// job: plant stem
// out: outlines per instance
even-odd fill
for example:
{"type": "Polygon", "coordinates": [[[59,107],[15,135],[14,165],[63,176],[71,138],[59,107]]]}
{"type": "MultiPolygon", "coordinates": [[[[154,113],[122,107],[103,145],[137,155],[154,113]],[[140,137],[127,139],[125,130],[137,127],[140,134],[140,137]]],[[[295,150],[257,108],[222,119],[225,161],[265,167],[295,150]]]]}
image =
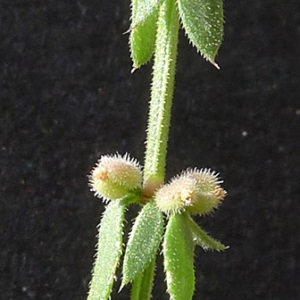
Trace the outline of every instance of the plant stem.
{"type": "Polygon", "coordinates": [[[155,59],[154,63],[150,107],[148,123],[144,175],[144,182],[145,190],[149,192],[150,196],[157,187],[163,183],[165,174],[166,157],[172,102],[174,86],[175,69],[177,54],[178,35],[179,25],[179,18],[175,0],[165,0],[160,9],[156,39],[155,54],[155,59]]]}
{"type": "MultiPolygon", "coordinates": [[[[164,181],[168,138],[171,114],[172,100],[174,88],[175,67],[176,65],[179,24],[179,18],[175,0],[165,0],[160,8],[156,38],[155,55],[152,84],[150,107],[148,122],[144,174],[144,196],[151,198],[154,192],[164,181]]],[[[155,265],[154,260],[133,283],[133,290],[132,299],[136,299],[145,300],[150,299],[155,265]],[[139,294],[140,298],[136,298],[136,292],[144,289],[150,292],[146,295],[139,294]]]]}

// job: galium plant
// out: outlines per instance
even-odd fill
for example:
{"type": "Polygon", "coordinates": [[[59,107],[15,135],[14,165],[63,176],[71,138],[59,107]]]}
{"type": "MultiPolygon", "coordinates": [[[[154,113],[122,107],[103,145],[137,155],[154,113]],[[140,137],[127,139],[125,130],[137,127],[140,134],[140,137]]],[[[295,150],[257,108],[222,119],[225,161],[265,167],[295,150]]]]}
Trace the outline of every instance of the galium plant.
{"type": "Polygon", "coordinates": [[[122,281],[120,289],[127,284],[132,284],[131,300],[146,300],[151,298],[156,256],[161,245],[164,258],[164,266],[168,292],[172,300],[187,300],[192,299],[195,287],[194,256],[194,249],[197,244],[205,250],[210,249],[220,251],[226,249],[224,245],[211,237],[194,222],[192,215],[203,215],[208,214],[218,207],[226,195],[226,191],[221,186],[222,182],[217,174],[209,169],[188,169],[176,176],[168,183],[164,183],[167,148],[174,83],[179,28],[181,23],[190,41],[203,56],[207,60],[218,69],[215,59],[223,37],[223,9],[222,0],[131,0],[132,14],[130,32],[130,48],[134,71],[154,56],[153,74],[144,168],[127,154],[123,156],[119,154],[102,156],[89,177],[89,185],[96,196],[102,198],[107,205],[99,227],[98,244],[88,300],[102,300],[110,298],[118,266],[122,266],[122,281]],[[132,204],[140,205],[140,211],[133,224],[127,244],[123,246],[123,227],[125,211],[132,204]]]}

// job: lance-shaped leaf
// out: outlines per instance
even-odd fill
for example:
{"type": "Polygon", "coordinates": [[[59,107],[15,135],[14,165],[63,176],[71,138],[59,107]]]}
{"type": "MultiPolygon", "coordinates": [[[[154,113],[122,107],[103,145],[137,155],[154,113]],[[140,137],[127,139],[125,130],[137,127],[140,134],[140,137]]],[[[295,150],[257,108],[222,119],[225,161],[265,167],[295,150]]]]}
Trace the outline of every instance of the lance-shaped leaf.
{"type": "Polygon", "coordinates": [[[165,237],[163,242],[164,264],[167,281],[167,288],[172,300],[191,300],[194,292],[195,281],[194,268],[194,247],[193,238],[189,226],[188,216],[184,213],[180,214],[174,214],[170,216],[166,229],[165,237]]]}
{"type": "Polygon", "coordinates": [[[155,257],[156,252],[160,244],[163,232],[163,216],[156,206],[155,202],[150,202],[143,207],[135,221],[128,241],[124,257],[123,268],[123,277],[122,286],[134,280],[149,264],[155,257]]]}
{"type": "Polygon", "coordinates": [[[178,7],[183,26],[191,42],[204,57],[216,67],[219,68],[215,62],[215,58],[222,41],[223,35],[223,0],[178,0],[178,7]]]}
{"type": "Polygon", "coordinates": [[[222,251],[228,248],[228,247],[224,245],[210,236],[194,222],[194,221],[189,215],[188,219],[190,228],[192,233],[194,244],[201,246],[204,250],[208,250],[209,249],[211,250],[222,251]]]}
{"type": "Polygon", "coordinates": [[[122,234],[124,217],[125,207],[126,207],[121,200],[116,200],[110,202],[107,206],[102,218],[99,231],[97,252],[97,256],[93,271],[93,276],[90,285],[90,291],[88,296],[88,300],[104,300],[108,299],[111,293],[116,271],[122,251],[122,234]]]}
{"type": "Polygon", "coordinates": [[[154,51],[155,45],[156,30],[157,26],[158,12],[162,0],[132,0],[132,19],[130,35],[130,44],[131,54],[133,62],[133,67],[137,68],[148,61],[151,58],[154,51]]]}

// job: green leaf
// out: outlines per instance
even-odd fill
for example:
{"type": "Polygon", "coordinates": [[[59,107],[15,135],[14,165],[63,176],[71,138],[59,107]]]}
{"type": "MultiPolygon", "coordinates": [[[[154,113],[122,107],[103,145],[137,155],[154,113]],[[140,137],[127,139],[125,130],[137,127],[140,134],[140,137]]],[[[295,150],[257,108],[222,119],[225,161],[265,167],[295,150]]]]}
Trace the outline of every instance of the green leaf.
{"type": "Polygon", "coordinates": [[[164,259],[164,263],[166,274],[168,291],[172,300],[188,300],[192,299],[195,285],[194,264],[194,245],[193,240],[188,223],[188,216],[184,213],[180,214],[175,214],[171,215],[167,225],[163,246],[164,259]]]}
{"type": "Polygon", "coordinates": [[[161,241],[163,230],[163,216],[156,206],[154,202],[150,202],[144,206],[136,219],[134,224],[127,244],[123,265],[123,277],[122,286],[134,280],[137,275],[141,274],[151,261],[155,259],[155,255],[161,241]]]}
{"type": "Polygon", "coordinates": [[[157,25],[158,14],[158,10],[163,0],[132,0],[132,21],[130,35],[130,44],[131,54],[133,62],[133,68],[139,68],[143,64],[147,62],[152,56],[154,51],[157,25]]]}
{"type": "Polygon", "coordinates": [[[133,282],[131,291],[131,295],[130,299],[133,300],[150,300],[151,298],[151,294],[153,282],[154,273],[155,265],[155,260],[153,259],[150,263],[148,267],[144,270],[142,274],[138,275],[134,281],[133,282]]]}
{"type": "Polygon", "coordinates": [[[90,284],[90,289],[88,297],[88,300],[103,300],[108,299],[111,293],[116,271],[122,251],[122,235],[125,207],[122,201],[115,200],[110,202],[107,206],[102,218],[99,231],[98,242],[97,256],[93,271],[92,280],[90,284]]]}
{"type": "Polygon", "coordinates": [[[157,12],[159,7],[163,1],[164,0],[132,0],[132,28],[141,23],[143,23],[147,21],[147,20],[152,14],[157,12]]]}
{"type": "Polygon", "coordinates": [[[178,7],[183,26],[191,42],[204,57],[215,66],[219,68],[215,62],[215,58],[222,41],[223,35],[223,0],[178,0],[178,7]]]}
{"type": "Polygon", "coordinates": [[[228,247],[224,245],[210,236],[202,229],[197,225],[191,217],[189,217],[189,226],[190,226],[193,238],[194,244],[201,246],[204,250],[208,250],[208,249],[212,250],[221,251],[227,249],[228,247]]]}

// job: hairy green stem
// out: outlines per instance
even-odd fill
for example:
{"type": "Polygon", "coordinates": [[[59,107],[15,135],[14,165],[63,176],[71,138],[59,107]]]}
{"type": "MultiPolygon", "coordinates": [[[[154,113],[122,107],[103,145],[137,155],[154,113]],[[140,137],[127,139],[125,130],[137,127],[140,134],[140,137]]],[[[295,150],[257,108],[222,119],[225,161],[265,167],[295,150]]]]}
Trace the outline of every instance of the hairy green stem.
{"type": "MultiPolygon", "coordinates": [[[[148,123],[144,172],[144,190],[146,196],[152,197],[153,192],[164,182],[168,138],[171,114],[172,100],[174,88],[175,67],[176,65],[179,24],[179,17],[175,0],[166,0],[162,5],[159,13],[157,33],[156,37],[155,56],[152,84],[150,108],[148,123]]],[[[155,265],[154,258],[150,265],[133,283],[132,300],[145,300],[150,299],[155,265]],[[141,294],[142,289],[148,292],[141,294]]]]}
{"type": "Polygon", "coordinates": [[[170,122],[171,110],[174,87],[175,68],[177,55],[178,34],[179,26],[179,18],[175,0],[165,0],[161,6],[159,15],[155,51],[155,58],[153,70],[153,75],[150,108],[148,123],[145,160],[144,173],[144,184],[152,190],[156,189],[164,180],[166,160],[167,146],[170,122]]]}

